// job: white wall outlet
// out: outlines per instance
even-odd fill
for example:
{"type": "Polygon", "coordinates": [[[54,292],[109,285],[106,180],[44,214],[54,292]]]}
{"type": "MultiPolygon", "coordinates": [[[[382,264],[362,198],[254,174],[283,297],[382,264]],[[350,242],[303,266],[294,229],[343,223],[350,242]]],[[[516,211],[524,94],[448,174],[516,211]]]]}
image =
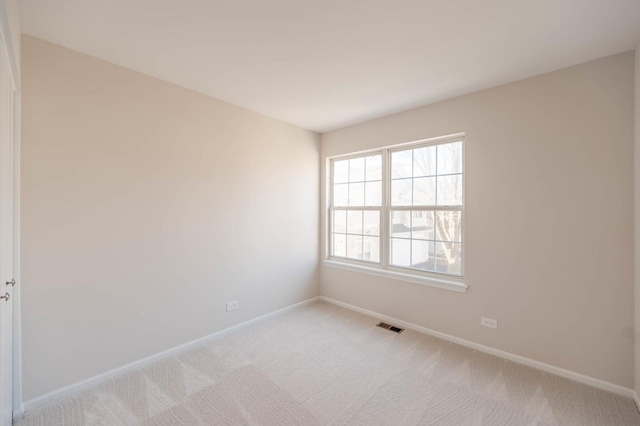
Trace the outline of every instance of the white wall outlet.
{"type": "Polygon", "coordinates": [[[497,329],[498,327],[498,321],[495,319],[488,318],[484,317],[481,317],[481,321],[480,323],[482,326],[494,329],[497,329]]]}
{"type": "Polygon", "coordinates": [[[238,309],[238,301],[232,301],[234,302],[230,302],[226,303],[226,311],[231,311],[237,309],[238,309]]]}

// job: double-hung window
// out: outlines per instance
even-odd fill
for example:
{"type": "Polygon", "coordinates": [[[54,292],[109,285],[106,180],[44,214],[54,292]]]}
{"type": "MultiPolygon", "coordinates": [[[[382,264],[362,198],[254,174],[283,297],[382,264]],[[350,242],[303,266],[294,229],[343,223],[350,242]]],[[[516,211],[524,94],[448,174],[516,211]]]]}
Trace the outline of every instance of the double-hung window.
{"type": "Polygon", "coordinates": [[[457,136],[388,147],[367,153],[336,157],[330,160],[329,257],[332,261],[384,270],[438,280],[449,278],[459,282],[463,274],[464,161],[463,136],[457,136]]]}

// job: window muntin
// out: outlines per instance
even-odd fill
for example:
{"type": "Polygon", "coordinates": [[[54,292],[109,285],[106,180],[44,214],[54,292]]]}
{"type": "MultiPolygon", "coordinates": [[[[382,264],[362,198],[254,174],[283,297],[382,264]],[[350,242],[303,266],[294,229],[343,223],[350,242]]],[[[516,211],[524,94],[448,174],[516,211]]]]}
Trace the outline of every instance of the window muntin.
{"type": "Polygon", "coordinates": [[[382,180],[381,176],[382,166],[382,160],[381,155],[366,156],[343,160],[333,160],[333,195],[332,206],[336,207],[359,206],[380,206],[382,202],[381,196],[382,192],[382,180]]]}
{"type": "Polygon", "coordinates": [[[405,268],[455,275],[462,275],[462,212],[457,210],[391,210],[390,236],[391,242],[391,248],[390,265],[405,268]]]}
{"type": "Polygon", "coordinates": [[[409,206],[462,205],[462,141],[453,142],[410,149],[403,149],[391,151],[391,206],[409,206]]]}
{"type": "Polygon", "coordinates": [[[462,277],[463,273],[463,191],[464,177],[463,138],[430,141],[397,147],[386,148],[374,153],[331,159],[331,192],[329,212],[329,258],[358,263],[362,262],[385,269],[396,269],[418,275],[443,274],[462,277]]]}
{"type": "Polygon", "coordinates": [[[330,249],[331,256],[365,262],[380,263],[381,259],[380,251],[381,245],[382,166],[382,154],[374,154],[341,160],[332,160],[332,180],[330,249]]]}
{"type": "Polygon", "coordinates": [[[463,160],[462,141],[449,142],[416,147],[395,149],[390,151],[391,171],[391,204],[389,208],[390,226],[390,246],[389,266],[461,276],[462,272],[462,206],[463,160]]]}

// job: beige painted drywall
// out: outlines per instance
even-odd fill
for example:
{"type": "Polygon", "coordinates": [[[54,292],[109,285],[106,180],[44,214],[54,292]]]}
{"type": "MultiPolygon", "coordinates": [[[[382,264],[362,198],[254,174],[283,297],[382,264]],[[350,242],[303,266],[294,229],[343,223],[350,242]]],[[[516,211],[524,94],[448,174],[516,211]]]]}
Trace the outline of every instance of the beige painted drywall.
{"type": "Polygon", "coordinates": [[[59,388],[303,300],[318,295],[319,135],[97,59],[24,35],[22,41],[23,91],[22,189],[23,337],[24,397],[27,401],[59,388]],[[226,301],[239,301],[239,310],[225,313],[226,301]]]}
{"type": "Polygon", "coordinates": [[[323,295],[465,339],[624,386],[633,388],[634,352],[633,186],[634,182],[633,155],[634,142],[633,105],[634,55],[631,51],[581,65],[323,134],[321,138],[321,159],[340,154],[466,131],[466,171],[465,278],[469,288],[465,294],[321,266],[321,291],[323,295]],[[480,315],[496,319],[499,323],[498,331],[480,327],[480,315]]]}

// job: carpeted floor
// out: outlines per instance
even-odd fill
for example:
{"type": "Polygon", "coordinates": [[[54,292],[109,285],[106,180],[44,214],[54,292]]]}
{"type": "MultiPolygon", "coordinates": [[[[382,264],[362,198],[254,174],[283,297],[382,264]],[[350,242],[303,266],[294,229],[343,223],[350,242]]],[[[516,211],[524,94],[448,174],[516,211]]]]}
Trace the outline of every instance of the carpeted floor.
{"type": "Polygon", "coordinates": [[[640,415],[631,400],[435,338],[408,330],[401,334],[375,327],[376,319],[322,302],[318,302],[224,335],[201,347],[107,382],[93,389],[53,405],[29,412],[15,424],[20,426],[45,425],[321,425],[489,425],[540,426],[563,425],[640,425],[640,415]]]}

